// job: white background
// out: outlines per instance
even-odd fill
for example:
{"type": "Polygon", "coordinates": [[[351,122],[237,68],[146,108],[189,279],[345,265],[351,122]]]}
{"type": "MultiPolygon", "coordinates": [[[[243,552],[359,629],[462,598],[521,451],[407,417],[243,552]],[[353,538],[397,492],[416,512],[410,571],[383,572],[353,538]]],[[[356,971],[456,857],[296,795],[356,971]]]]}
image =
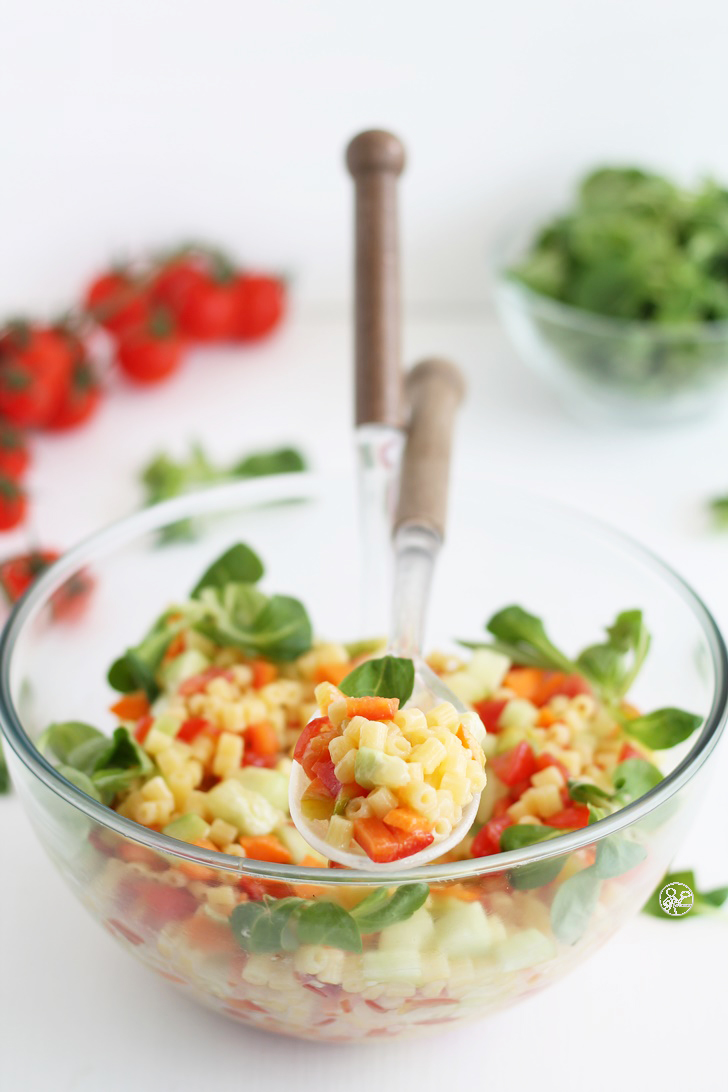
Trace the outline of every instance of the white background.
{"type": "MultiPolygon", "coordinates": [[[[226,242],[253,264],[295,272],[295,311],[282,334],[258,349],[196,353],[173,383],[142,393],[116,382],[97,420],[75,436],[38,442],[32,485],[35,532],[43,542],[63,546],[139,504],[134,472],[157,449],[200,436],[221,459],[278,440],[300,442],[320,469],[348,450],[350,194],[340,160],[345,139],[364,125],[388,125],[406,137],[412,164],[402,187],[407,298],[406,357],[443,350],[462,363],[471,387],[458,448],[457,467],[481,466],[610,519],[657,550],[697,586],[724,625],[728,623],[728,541],[708,532],[704,497],[728,489],[728,409],[709,421],[662,431],[596,430],[571,420],[513,357],[488,312],[485,255],[502,216],[549,179],[598,160],[633,159],[673,167],[688,178],[709,169],[727,176],[725,49],[728,11],[716,2],[514,0],[508,5],[469,2],[427,3],[188,2],[5,1],[0,38],[0,133],[0,313],[65,306],[88,274],[112,253],[195,235],[226,242]]],[[[187,1092],[203,1087],[270,1089],[433,1089],[458,1081],[521,1089],[722,1087],[724,1060],[728,933],[726,922],[638,920],[564,983],[492,1021],[421,1043],[358,1048],[320,1047],[260,1037],[195,1008],[128,958],[81,911],[44,859],[14,798],[0,799],[0,1086],[4,1092],[126,1092],[130,1087],[187,1092]]],[[[728,754],[723,747],[705,807],[676,863],[694,865],[705,887],[728,882],[724,791],[728,754]]],[[[5,554],[28,543],[26,531],[0,543],[5,554]]]]}

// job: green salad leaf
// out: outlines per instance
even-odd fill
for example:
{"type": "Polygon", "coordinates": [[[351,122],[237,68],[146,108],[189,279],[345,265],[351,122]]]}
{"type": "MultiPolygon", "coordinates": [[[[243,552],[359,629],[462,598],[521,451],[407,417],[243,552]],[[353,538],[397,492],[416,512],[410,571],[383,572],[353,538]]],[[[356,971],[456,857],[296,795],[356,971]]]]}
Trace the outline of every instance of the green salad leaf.
{"type": "MultiPolygon", "coordinates": [[[[231,467],[216,466],[199,443],[193,443],[187,458],[176,459],[166,453],[157,454],[141,471],[140,478],[145,494],[145,505],[149,506],[213,484],[238,479],[248,479],[284,473],[300,472],[306,469],[306,460],[296,448],[288,447],[253,453],[237,459],[231,467]]],[[[164,528],[161,541],[171,541],[194,537],[196,528],[194,520],[186,519],[164,528]]]]}
{"type": "Polygon", "coordinates": [[[273,661],[286,662],[296,659],[311,647],[313,636],[310,620],[303,604],[298,600],[289,596],[275,595],[269,598],[251,584],[228,584],[221,588],[204,588],[200,593],[200,602],[203,609],[201,618],[194,623],[194,628],[221,645],[239,648],[249,656],[261,656],[273,661]]]}
{"type": "Polygon", "coordinates": [[[570,673],[576,670],[575,664],[558,649],[548,637],[542,620],[516,605],[511,605],[495,613],[486,624],[486,628],[497,640],[499,650],[505,651],[515,663],[563,671],[570,673]]]}
{"type": "Polygon", "coordinates": [[[118,727],[110,738],[86,723],[73,721],[52,724],[38,740],[38,750],[56,759],[60,773],[87,794],[108,805],[118,793],[128,788],[136,779],[148,777],[155,769],[153,762],[125,727],[118,727]]]}
{"type": "Polygon", "coordinates": [[[141,642],[128,650],[112,664],[107,676],[108,682],[115,690],[125,693],[141,690],[145,692],[150,701],[154,701],[160,692],[160,688],[156,680],[156,673],[161,665],[168,647],[177,635],[189,626],[188,612],[181,608],[166,611],[155,623],[141,642]]]}
{"type": "Polygon", "coordinates": [[[240,946],[247,952],[293,951],[302,945],[321,945],[354,952],[362,952],[362,935],[376,932],[388,926],[408,919],[426,900],[430,890],[425,883],[406,884],[391,891],[385,887],[377,889],[350,911],[329,900],[309,900],[294,897],[276,900],[266,896],[261,900],[240,903],[231,914],[231,928],[240,946]]]}
{"type": "Polygon", "coordinates": [[[425,902],[429,894],[429,886],[423,882],[398,886],[391,894],[386,887],[380,888],[370,894],[352,910],[351,914],[362,934],[372,933],[405,920],[412,916],[425,902]]]}
{"type": "Polygon", "coordinates": [[[695,915],[710,915],[719,912],[728,901],[728,886],[715,889],[705,892],[699,889],[694,872],[689,870],[667,873],[661,880],[643,908],[643,912],[667,921],[680,921],[695,915]],[[681,883],[686,885],[692,890],[694,897],[692,908],[688,914],[674,916],[665,914],[660,905],[659,896],[664,887],[671,883],[681,883]]]}
{"type": "Polygon", "coordinates": [[[674,746],[686,740],[702,723],[703,717],[674,708],[665,708],[631,719],[625,718],[622,723],[623,731],[653,750],[663,750],[674,746]]]}
{"type": "Polygon", "coordinates": [[[581,804],[591,804],[598,808],[611,801],[614,797],[610,793],[596,785],[588,782],[581,782],[570,778],[567,783],[570,798],[576,803],[581,804]]]}
{"type": "Polygon", "coordinates": [[[585,932],[597,904],[601,887],[601,880],[594,866],[573,874],[559,886],[552,903],[550,913],[552,930],[559,941],[568,945],[574,945],[585,932]]]}
{"type": "Polygon", "coordinates": [[[223,588],[229,584],[256,584],[264,575],[264,566],[257,554],[248,546],[242,543],[236,543],[226,551],[209,566],[191,592],[191,598],[199,598],[200,592],[206,588],[223,588]]]}
{"type": "Polygon", "coordinates": [[[629,758],[617,765],[612,772],[612,779],[619,802],[623,804],[637,799],[644,795],[663,780],[663,776],[660,770],[646,759],[640,758],[629,758]]]}
{"type": "Polygon", "coordinates": [[[646,849],[641,845],[623,836],[613,835],[603,839],[598,843],[595,862],[593,867],[597,876],[602,879],[612,878],[628,872],[642,862],[647,854],[646,849]]]}
{"type": "Polygon", "coordinates": [[[11,785],[8,769],[4,754],[2,740],[0,737],[0,795],[10,791],[11,785]]]}
{"type": "Polygon", "coordinates": [[[345,694],[351,697],[375,696],[399,699],[400,707],[404,705],[413,692],[415,677],[414,665],[412,659],[389,656],[365,661],[348,674],[339,685],[339,689],[345,694]]]}
{"type": "Polygon", "coordinates": [[[642,610],[629,610],[619,614],[612,626],[607,627],[608,642],[587,647],[579,655],[576,660],[577,668],[584,674],[613,702],[623,698],[635,680],[644,662],[650,647],[650,635],[644,624],[642,610]]]}

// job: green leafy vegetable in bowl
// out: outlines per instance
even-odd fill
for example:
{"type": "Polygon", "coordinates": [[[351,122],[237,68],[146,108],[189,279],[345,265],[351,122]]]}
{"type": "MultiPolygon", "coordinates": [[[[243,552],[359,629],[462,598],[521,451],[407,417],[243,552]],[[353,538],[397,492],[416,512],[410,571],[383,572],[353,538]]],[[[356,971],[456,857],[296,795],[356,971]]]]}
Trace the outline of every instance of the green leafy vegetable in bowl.
{"type": "Polygon", "coordinates": [[[501,293],[504,318],[519,349],[564,384],[564,365],[583,396],[614,400],[620,395],[675,402],[678,394],[703,390],[728,370],[728,191],[710,180],[693,189],[682,188],[662,176],[634,167],[603,167],[587,175],[580,184],[572,206],[539,229],[526,251],[508,261],[501,293]]]}

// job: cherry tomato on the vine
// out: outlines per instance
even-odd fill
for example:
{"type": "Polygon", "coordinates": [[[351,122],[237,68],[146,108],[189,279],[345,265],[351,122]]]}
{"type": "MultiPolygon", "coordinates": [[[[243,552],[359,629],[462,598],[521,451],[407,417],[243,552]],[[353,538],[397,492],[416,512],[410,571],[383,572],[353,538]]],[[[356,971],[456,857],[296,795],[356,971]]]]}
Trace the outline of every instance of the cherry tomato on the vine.
{"type": "Polygon", "coordinates": [[[24,474],[30,464],[30,454],[25,433],[9,424],[4,422],[0,422],[0,474],[18,481],[24,474]]]}
{"type": "Polygon", "coordinates": [[[0,477],[0,531],[7,531],[19,525],[25,518],[27,511],[27,495],[18,483],[7,477],[0,477]]]}
{"type": "Polygon", "coordinates": [[[285,308],[285,286],[281,280],[268,276],[242,273],[236,279],[236,301],[235,336],[242,340],[251,340],[262,337],[272,331],[281,321],[285,308]]]}
{"type": "Polygon", "coordinates": [[[169,313],[159,309],[153,313],[144,327],[131,331],[120,340],[117,351],[117,359],[122,370],[131,378],[140,383],[154,383],[169,377],[179,368],[185,343],[176,330],[174,320],[169,313]]]}
{"type": "Polygon", "coordinates": [[[85,299],[85,307],[94,320],[114,335],[119,336],[136,327],[143,325],[149,315],[149,303],[147,290],[134,278],[124,271],[113,271],[99,275],[88,288],[85,299]]]}

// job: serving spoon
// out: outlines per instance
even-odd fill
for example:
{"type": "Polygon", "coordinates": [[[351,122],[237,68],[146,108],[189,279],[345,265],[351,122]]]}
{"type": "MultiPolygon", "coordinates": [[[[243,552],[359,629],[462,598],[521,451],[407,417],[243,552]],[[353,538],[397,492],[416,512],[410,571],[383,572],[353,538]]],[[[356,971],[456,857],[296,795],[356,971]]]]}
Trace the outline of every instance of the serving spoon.
{"type": "MultiPolygon", "coordinates": [[[[426,664],[421,654],[425,622],[435,564],[444,539],[450,458],[455,413],[465,391],[460,371],[450,362],[435,357],[419,363],[408,376],[407,391],[412,411],[403,458],[399,499],[393,532],[394,582],[391,635],[386,653],[412,659],[415,670],[414,690],[405,707],[417,707],[426,712],[443,701],[450,702],[461,714],[467,709],[426,664]]],[[[417,867],[443,855],[460,842],[467,833],[476,816],[481,794],[476,794],[463,809],[463,815],[448,836],[405,858],[385,863],[372,861],[365,853],[332,846],[325,841],[326,820],[309,820],[302,813],[301,800],[310,780],[300,764],[294,760],[289,783],[289,807],[293,823],[311,846],[340,865],[382,873],[417,867]]]]}

